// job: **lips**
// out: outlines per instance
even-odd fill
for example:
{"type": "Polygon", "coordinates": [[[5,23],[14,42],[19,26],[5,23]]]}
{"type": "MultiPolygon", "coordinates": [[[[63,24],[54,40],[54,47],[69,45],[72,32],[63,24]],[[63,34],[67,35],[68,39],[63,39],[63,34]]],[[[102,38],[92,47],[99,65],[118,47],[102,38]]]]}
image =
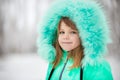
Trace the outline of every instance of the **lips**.
{"type": "Polygon", "coordinates": [[[72,42],[61,42],[64,44],[72,44],[72,42]]]}

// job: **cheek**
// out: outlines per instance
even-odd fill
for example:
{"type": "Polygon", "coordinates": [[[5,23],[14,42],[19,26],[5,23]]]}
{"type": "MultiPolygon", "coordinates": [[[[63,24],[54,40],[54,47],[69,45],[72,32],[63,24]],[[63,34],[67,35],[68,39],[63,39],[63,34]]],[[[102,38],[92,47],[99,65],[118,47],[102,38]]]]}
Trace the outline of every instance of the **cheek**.
{"type": "Polygon", "coordinates": [[[59,35],[58,38],[58,42],[60,43],[62,39],[59,35]]]}
{"type": "Polygon", "coordinates": [[[80,41],[79,37],[76,37],[72,39],[75,46],[76,46],[80,45],[80,41]]]}

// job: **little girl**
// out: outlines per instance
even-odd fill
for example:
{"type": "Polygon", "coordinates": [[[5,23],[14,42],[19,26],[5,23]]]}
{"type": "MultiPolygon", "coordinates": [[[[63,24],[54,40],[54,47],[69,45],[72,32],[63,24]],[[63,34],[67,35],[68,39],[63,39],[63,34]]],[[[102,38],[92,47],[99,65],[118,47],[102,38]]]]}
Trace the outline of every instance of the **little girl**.
{"type": "Polygon", "coordinates": [[[103,56],[106,52],[107,48],[107,43],[111,42],[110,41],[109,34],[109,30],[108,28],[106,19],[102,10],[100,6],[95,1],[91,0],[56,0],[52,5],[48,11],[49,15],[48,13],[44,18],[40,28],[39,31],[40,36],[38,40],[38,49],[40,56],[41,56],[49,61],[48,72],[47,70],[46,80],[113,80],[111,71],[109,63],[105,60],[103,56]]]}

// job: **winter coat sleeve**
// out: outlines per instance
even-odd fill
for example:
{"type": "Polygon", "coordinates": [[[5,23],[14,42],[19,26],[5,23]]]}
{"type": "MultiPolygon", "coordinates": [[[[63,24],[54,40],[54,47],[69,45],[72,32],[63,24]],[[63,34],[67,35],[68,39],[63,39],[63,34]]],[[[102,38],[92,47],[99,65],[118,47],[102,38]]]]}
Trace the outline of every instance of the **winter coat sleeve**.
{"type": "Polygon", "coordinates": [[[111,69],[109,63],[106,61],[102,62],[100,65],[92,66],[88,66],[84,68],[84,79],[82,80],[113,80],[111,69]]]}

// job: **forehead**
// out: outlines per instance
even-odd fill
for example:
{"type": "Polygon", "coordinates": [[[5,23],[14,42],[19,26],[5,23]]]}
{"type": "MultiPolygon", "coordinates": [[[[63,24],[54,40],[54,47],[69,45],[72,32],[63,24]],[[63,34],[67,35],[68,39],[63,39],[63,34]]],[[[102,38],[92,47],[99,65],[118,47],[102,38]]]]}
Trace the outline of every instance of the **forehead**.
{"type": "Polygon", "coordinates": [[[62,28],[63,30],[65,29],[74,30],[78,30],[74,27],[76,26],[68,25],[63,21],[62,20],[59,27],[60,31],[62,28]]]}

